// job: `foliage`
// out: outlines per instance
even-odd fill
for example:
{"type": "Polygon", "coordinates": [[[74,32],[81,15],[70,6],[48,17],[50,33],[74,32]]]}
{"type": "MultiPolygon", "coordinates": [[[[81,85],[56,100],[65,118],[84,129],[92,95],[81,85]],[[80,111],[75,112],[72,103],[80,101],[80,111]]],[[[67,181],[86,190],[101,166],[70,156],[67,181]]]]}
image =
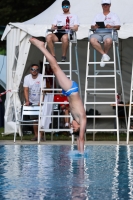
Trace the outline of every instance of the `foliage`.
{"type": "MultiPolygon", "coordinates": [[[[29,0],[25,1],[17,0],[0,0],[0,14],[1,12],[0,19],[0,26],[5,26],[10,22],[23,22],[28,20],[36,16],[42,12],[46,9],[52,4],[56,1],[54,0],[29,0]]],[[[0,55],[5,55],[6,53],[5,48],[6,50],[6,42],[4,41],[0,41],[0,55]]]]}
{"type": "MultiPolygon", "coordinates": [[[[95,140],[98,141],[117,141],[117,135],[113,134],[115,133],[100,132],[96,134],[96,136],[95,140]]],[[[59,132],[61,133],[57,133],[53,135],[53,141],[71,141],[71,137],[69,137],[69,134],[65,132],[59,132]]],[[[4,128],[0,128],[0,136],[0,140],[12,140],[14,139],[14,135],[13,134],[7,135],[2,135],[1,133],[4,133],[4,128]]],[[[29,134],[24,134],[23,139],[24,140],[26,140],[31,141],[29,140],[35,136],[33,134],[27,135],[29,134]]],[[[87,141],[93,141],[93,134],[91,133],[89,133],[85,136],[87,136],[87,141]]],[[[120,133],[120,141],[126,141],[126,134],[124,133],[120,133]]],[[[50,133],[46,133],[46,140],[51,140],[51,135],[50,133]]],[[[130,136],[130,141],[133,141],[133,133],[131,133],[130,136]]],[[[16,141],[21,140],[20,136],[17,133],[17,136],[16,141]]]]}
{"type": "Polygon", "coordinates": [[[49,7],[51,4],[55,2],[55,0],[29,0],[25,1],[17,0],[1,0],[0,5],[0,14],[1,12],[0,19],[0,25],[6,25],[10,22],[23,22],[32,18],[39,14],[49,7]]]}
{"type": "Polygon", "coordinates": [[[6,49],[4,48],[0,48],[0,55],[6,55],[6,49]]]}

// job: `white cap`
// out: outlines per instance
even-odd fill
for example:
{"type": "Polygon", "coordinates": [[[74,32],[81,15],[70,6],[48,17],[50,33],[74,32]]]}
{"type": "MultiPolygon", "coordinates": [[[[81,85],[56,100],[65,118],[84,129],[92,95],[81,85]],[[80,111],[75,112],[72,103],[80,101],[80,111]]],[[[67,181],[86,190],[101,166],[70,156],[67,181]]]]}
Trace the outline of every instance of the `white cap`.
{"type": "Polygon", "coordinates": [[[106,4],[104,3],[111,4],[111,0],[101,0],[101,4],[106,4]]]}

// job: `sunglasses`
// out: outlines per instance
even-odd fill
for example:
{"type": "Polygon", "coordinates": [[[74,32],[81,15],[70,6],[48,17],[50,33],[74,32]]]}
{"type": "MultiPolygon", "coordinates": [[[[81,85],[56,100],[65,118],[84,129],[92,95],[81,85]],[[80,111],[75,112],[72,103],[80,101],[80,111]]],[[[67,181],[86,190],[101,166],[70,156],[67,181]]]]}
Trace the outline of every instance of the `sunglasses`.
{"type": "Polygon", "coordinates": [[[31,71],[36,72],[38,72],[39,69],[31,68],[31,71]]]}
{"type": "Polygon", "coordinates": [[[65,8],[69,8],[71,6],[67,5],[66,6],[62,6],[63,10],[65,8]]]}
{"type": "Polygon", "coordinates": [[[111,4],[104,3],[104,4],[101,5],[103,6],[107,6],[111,4]]]}

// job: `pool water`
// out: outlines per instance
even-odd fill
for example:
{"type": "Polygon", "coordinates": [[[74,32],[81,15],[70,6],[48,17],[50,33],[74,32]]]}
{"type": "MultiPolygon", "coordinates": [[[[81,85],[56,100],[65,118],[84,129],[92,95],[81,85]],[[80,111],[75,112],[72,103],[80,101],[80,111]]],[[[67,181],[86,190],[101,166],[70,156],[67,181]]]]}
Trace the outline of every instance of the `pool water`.
{"type": "Polygon", "coordinates": [[[58,146],[54,145],[0,145],[0,200],[29,200],[27,199],[38,200],[84,200],[124,200],[133,199],[133,146],[85,146],[85,155],[81,156],[77,153],[76,146],[62,145],[58,146]]]}

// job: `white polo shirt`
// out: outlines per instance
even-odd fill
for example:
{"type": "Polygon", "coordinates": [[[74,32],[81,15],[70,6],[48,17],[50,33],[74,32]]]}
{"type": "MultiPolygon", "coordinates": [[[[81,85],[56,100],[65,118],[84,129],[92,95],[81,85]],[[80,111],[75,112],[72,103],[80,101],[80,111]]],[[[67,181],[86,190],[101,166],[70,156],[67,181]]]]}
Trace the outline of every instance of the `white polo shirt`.
{"type": "Polygon", "coordinates": [[[64,13],[56,15],[53,21],[52,25],[65,26],[66,24],[66,18],[69,17],[70,23],[70,27],[73,27],[75,25],[79,25],[79,20],[77,15],[73,14],[65,14],[64,13]]]}
{"type": "Polygon", "coordinates": [[[103,13],[100,13],[95,16],[91,24],[93,27],[96,23],[97,22],[104,22],[105,26],[108,24],[112,26],[118,26],[116,25],[121,26],[121,23],[119,17],[114,13],[110,12],[109,14],[105,16],[103,13]]]}
{"type": "MultiPolygon", "coordinates": [[[[36,79],[33,79],[31,74],[30,74],[26,76],[25,76],[24,80],[23,87],[28,87],[29,89],[29,100],[31,103],[38,104],[40,101],[40,94],[41,84],[42,78],[42,74],[38,73],[38,75],[36,79]]],[[[44,81],[43,86],[46,87],[46,79],[44,79],[44,81]]]]}

